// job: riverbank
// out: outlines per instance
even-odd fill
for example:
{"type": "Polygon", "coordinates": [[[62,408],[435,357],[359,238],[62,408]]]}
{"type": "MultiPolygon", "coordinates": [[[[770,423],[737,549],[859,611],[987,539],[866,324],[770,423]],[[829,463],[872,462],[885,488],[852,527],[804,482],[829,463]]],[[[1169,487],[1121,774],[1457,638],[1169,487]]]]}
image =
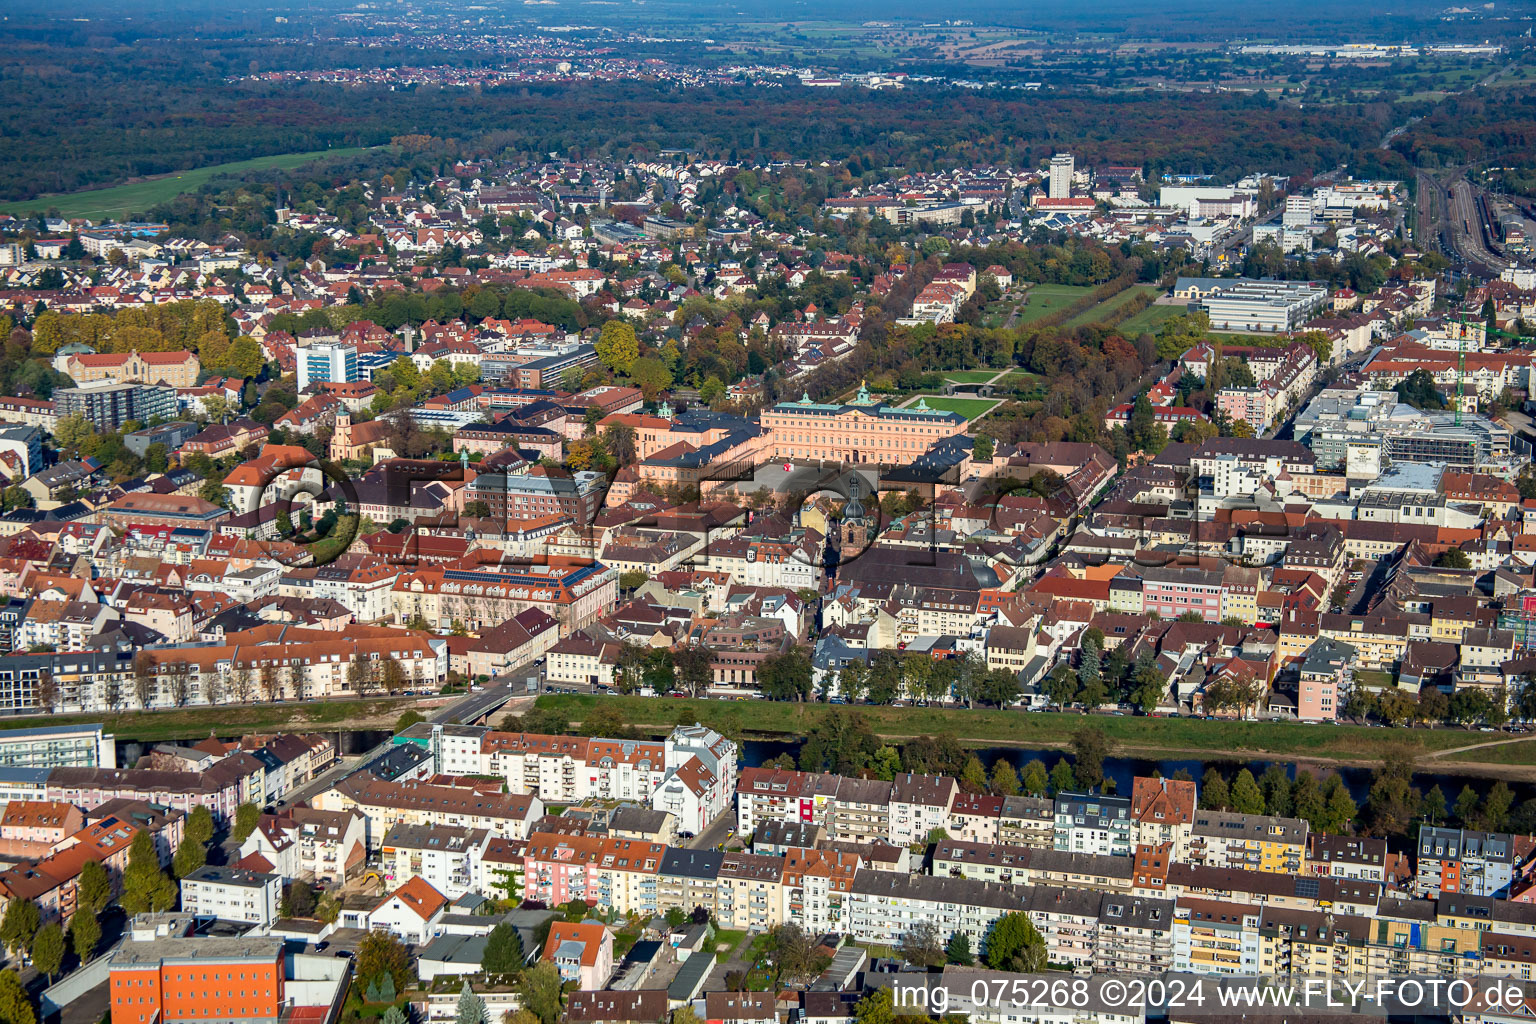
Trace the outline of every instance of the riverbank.
{"type": "Polygon", "coordinates": [[[0,719],[0,730],[64,725],[101,723],[106,733],[121,741],[148,743],[261,733],[321,731],[326,732],[391,729],[403,711],[414,708],[425,711],[438,703],[419,697],[379,697],[346,700],[237,705],[98,714],[9,717],[0,719]]]}
{"type": "Polygon", "coordinates": [[[1280,759],[1323,765],[1375,766],[1389,752],[1411,747],[1423,769],[1536,782],[1536,736],[1511,738],[1457,729],[1388,729],[1360,726],[1161,718],[925,707],[849,707],[839,705],[574,695],[542,695],[536,705],[563,714],[575,723],[596,707],[612,708],[622,720],[647,731],[664,732],[680,721],[696,719],[744,738],[799,739],[830,713],[841,711],[861,714],[877,735],[897,742],[919,736],[950,734],[966,745],[1067,749],[1075,732],[1090,722],[1103,730],[1119,756],[1153,759],[1207,757],[1226,761],[1280,759]]]}

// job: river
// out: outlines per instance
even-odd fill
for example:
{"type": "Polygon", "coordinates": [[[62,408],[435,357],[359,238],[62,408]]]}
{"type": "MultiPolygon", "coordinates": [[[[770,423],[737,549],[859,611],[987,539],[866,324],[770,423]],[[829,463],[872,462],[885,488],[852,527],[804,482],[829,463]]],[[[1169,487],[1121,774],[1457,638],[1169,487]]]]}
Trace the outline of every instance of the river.
{"type": "MultiPolygon", "coordinates": [[[[1104,775],[1115,783],[1115,793],[1129,794],[1134,776],[1149,776],[1155,771],[1167,777],[1185,769],[1197,782],[1209,766],[1218,766],[1229,778],[1244,766],[1257,778],[1273,763],[1280,763],[1294,779],[1296,763],[1284,760],[1172,759],[1108,758],[1104,764],[1104,775]]],[[[1019,772],[1032,759],[1039,758],[1048,770],[1067,754],[1060,750],[1005,747],[971,748],[989,771],[999,759],[1010,760],[1019,772]]],[[[1482,795],[1494,783],[1492,779],[1446,773],[1416,773],[1413,782],[1423,792],[1438,784],[1450,804],[1467,784],[1482,795]]],[[[749,739],[742,742],[741,765],[758,766],[785,753],[797,757],[802,740],[749,739]]],[[[390,734],[387,730],[323,731],[338,744],[342,757],[357,756],[384,741],[390,734]]],[[[1356,803],[1364,805],[1372,780],[1372,770],[1359,766],[1313,766],[1312,770],[1320,779],[1329,772],[1337,772],[1356,803]]],[[[118,765],[132,766],[149,747],[136,741],[118,742],[118,765]]],[[[1517,801],[1536,797],[1536,784],[1509,782],[1517,801]]],[[[224,742],[237,742],[239,737],[223,737],[224,742]]]]}
{"type": "MultiPolygon", "coordinates": [[[[1294,780],[1296,767],[1294,762],[1260,760],[1107,758],[1104,763],[1104,775],[1115,783],[1115,793],[1129,795],[1134,776],[1150,776],[1155,771],[1169,777],[1184,769],[1198,782],[1209,767],[1217,766],[1230,778],[1246,766],[1257,780],[1272,763],[1279,763],[1294,780]]],[[[1053,749],[1032,750],[1012,747],[985,747],[972,749],[989,771],[998,760],[1010,760],[1019,772],[1032,759],[1039,758],[1049,770],[1068,753],[1053,749]]],[[[1424,792],[1438,784],[1450,804],[1463,787],[1470,784],[1481,795],[1495,783],[1492,779],[1441,773],[1415,773],[1412,783],[1424,792]]],[[[797,756],[802,740],[745,740],[740,761],[745,766],[758,766],[782,754],[797,756]]],[[[1372,782],[1372,771],[1365,767],[1312,765],[1310,770],[1321,779],[1328,773],[1337,773],[1357,804],[1364,805],[1372,782]]],[[[1536,786],[1527,783],[1508,782],[1518,801],[1536,797],[1536,786]]]]}

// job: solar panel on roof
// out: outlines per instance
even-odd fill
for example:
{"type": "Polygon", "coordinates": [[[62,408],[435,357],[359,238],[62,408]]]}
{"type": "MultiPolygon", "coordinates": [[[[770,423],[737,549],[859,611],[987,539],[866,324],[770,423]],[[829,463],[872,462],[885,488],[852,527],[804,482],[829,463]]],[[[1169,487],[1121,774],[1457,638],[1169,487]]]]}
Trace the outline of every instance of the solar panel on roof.
{"type": "Polygon", "coordinates": [[[1295,892],[1298,897],[1310,899],[1315,899],[1319,896],[1320,890],[1319,880],[1315,878],[1297,877],[1295,881],[1295,892]]]}

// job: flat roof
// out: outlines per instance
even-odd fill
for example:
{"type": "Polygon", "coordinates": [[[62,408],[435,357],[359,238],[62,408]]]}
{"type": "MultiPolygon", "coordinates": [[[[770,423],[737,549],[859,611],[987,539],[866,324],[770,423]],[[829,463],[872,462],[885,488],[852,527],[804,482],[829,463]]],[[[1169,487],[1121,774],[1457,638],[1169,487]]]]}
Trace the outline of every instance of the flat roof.
{"type": "Polygon", "coordinates": [[[45,726],[0,730],[0,744],[16,739],[46,736],[59,736],[78,733],[82,734],[94,732],[97,736],[103,735],[104,727],[101,723],[86,724],[45,726]]]}

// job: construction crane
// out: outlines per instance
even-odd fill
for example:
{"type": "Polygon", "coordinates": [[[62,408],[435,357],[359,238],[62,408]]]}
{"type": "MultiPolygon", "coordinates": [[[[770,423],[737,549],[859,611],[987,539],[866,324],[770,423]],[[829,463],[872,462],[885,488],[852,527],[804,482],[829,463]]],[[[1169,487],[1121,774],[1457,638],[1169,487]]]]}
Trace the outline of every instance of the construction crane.
{"type": "Polygon", "coordinates": [[[1454,423],[1458,428],[1461,424],[1461,418],[1464,401],[1465,366],[1465,344],[1467,333],[1467,325],[1464,311],[1459,320],[1459,328],[1457,332],[1458,352],[1456,395],[1454,410],[1454,423]]]}
{"type": "MultiPolygon", "coordinates": [[[[1465,310],[1458,313],[1457,350],[1457,371],[1456,394],[1454,409],[1455,425],[1460,426],[1464,401],[1465,379],[1465,348],[1469,327],[1465,310]]],[[[1485,336],[1492,335],[1524,340],[1523,335],[1484,324],[1482,326],[1485,336]]]]}

